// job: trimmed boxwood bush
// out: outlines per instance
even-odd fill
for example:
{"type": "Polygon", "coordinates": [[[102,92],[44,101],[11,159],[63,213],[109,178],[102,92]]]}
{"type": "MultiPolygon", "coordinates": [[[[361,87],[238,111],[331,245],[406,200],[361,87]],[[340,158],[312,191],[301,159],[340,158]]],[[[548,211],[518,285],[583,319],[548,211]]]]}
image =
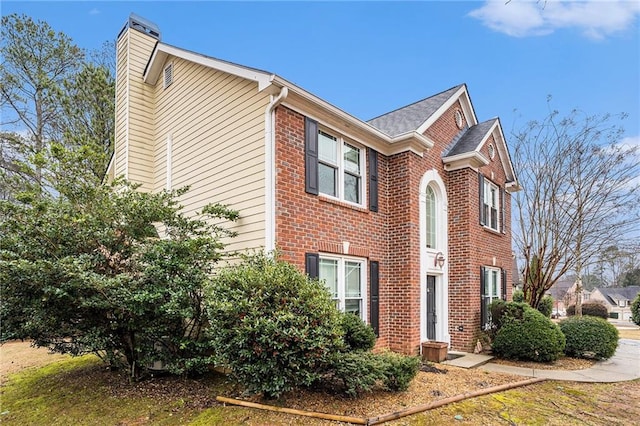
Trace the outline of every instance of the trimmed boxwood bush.
{"type": "Polygon", "coordinates": [[[569,356],[583,358],[599,358],[606,359],[610,357],[614,354],[618,344],[618,330],[606,320],[601,318],[590,316],[575,317],[575,316],[560,321],[559,326],[566,338],[566,342],[565,353],[569,356]]]}
{"type": "Polygon", "coordinates": [[[371,326],[367,324],[358,316],[351,313],[341,313],[341,326],[344,332],[344,341],[347,350],[362,350],[366,351],[370,350],[374,347],[376,340],[375,332],[371,326]]]}
{"type": "Polygon", "coordinates": [[[634,300],[631,305],[632,316],[632,320],[636,325],[640,325],[640,293],[639,293],[634,300]]]}
{"type": "Polygon", "coordinates": [[[493,341],[492,348],[495,355],[502,358],[526,360],[541,362],[555,361],[563,351],[565,347],[565,338],[558,326],[537,310],[525,305],[521,318],[505,315],[501,319],[502,324],[493,341]]]}
{"type": "MultiPolygon", "coordinates": [[[[603,303],[599,301],[590,301],[582,304],[582,315],[587,316],[592,316],[607,319],[608,315],[607,307],[603,303]]],[[[575,316],[575,305],[570,305],[567,309],[567,316],[575,316]]]]}

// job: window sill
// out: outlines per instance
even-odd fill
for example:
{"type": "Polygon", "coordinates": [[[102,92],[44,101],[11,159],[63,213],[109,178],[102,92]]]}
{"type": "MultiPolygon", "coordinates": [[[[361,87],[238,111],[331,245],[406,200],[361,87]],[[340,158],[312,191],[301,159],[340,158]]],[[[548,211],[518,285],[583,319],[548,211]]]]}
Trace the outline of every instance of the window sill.
{"type": "Polygon", "coordinates": [[[321,194],[319,194],[318,197],[320,201],[336,205],[365,213],[369,211],[366,207],[356,204],[344,201],[321,194]]]}
{"type": "Polygon", "coordinates": [[[481,225],[484,230],[490,233],[501,236],[505,235],[507,235],[499,230],[496,230],[485,225],[481,225]]]}

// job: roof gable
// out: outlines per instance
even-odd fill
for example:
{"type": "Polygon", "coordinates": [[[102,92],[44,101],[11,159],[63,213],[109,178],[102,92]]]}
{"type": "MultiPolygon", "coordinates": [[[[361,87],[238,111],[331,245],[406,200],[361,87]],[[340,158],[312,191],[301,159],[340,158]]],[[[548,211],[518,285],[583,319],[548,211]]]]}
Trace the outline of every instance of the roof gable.
{"type": "Polygon", "coordinates": [[[629,286],[627,287],[620,287],[612,288],[600,287],[593,290],[601,293],[608,302],[616,306],[618,301],[631,301],[635,299],[640,292],[640,286],[629,286]]]}
{"type": "Polygon", "coordinates": [[[447,101],[453,98],[457,98],[456,94],[465,86],[461,84],[437,94],[419,101],[369,120],[367,122],[390,136],[395,136],[412,131],[417,131],[422,134],[418,129],[431,117],[438,112],[447,101]]]}
{"type": "Polygon", "coordinates": [[[507,179],[506,190],[513,192],[519,190],[516,176],[502,129],[499,118],[495,118],[474,125],[463,131],[459,137],[454,140],[449,150],[443,153],[443,160],[446,170],[454,170],[466,167],[480,167],[489,164],[489,160],[481,153],[481,149],[490,137],[493,136],[498,154],[507,179]]]}
{"type": "Polygon", "coordinates": [[[187,60],[207,67],[212,68],[243,78],[258,82],[258,90],[261,91],[270,86],[275,74],[261,70],[236,64],[231,62],[203,55],[187,50],[163,43],[158,42],[155,47],[144,72],[143,78],[146,83],[155,84],[161,73],[165,62],[168,56],[173,56],[187,60]]]}

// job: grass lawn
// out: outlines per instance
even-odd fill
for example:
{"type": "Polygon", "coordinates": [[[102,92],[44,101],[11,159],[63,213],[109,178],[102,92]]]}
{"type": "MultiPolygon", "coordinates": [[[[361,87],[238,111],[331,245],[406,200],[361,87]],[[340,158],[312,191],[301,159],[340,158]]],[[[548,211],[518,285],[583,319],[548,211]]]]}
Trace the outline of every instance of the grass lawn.
{"type": "MultiPolygon", "coordinates": [[[[336,423],[289,415],[221,405],[215,401],[215,396],[233,391],[233,385],[227,382],[224,376],[215,374],[199,380],[168,378],[160,378],[139,383],[130,383],[122,376],[106,370],[101,362],[92,355],[79,358],[56,360],[44,367],[28,369],[11,375],[1,389],[0,423],[11,425],[240,425],[327,425],[336,423]]],[[[586,384],[566,382],[547,382],[471,399],[389,423],[399,425],[457,424],[464,425],[491,424],[598,425],[633,424],[640,416],[640,381],[612,384],[586,384]]],[[[364,400],[349,400],[354,406],[377,399],[373,396],[364,400]]],[[[425,395],[425,401],[435,399],[432,395],[425,395]]],[[[371,416],[383,413],[372,411],[371,416]]]]}
{"type": "Polygon", "coordinates": [[[619,338],[621,339],[625,339],[640,340],[640,328],[618,328],[619,334],[619,338]]]}

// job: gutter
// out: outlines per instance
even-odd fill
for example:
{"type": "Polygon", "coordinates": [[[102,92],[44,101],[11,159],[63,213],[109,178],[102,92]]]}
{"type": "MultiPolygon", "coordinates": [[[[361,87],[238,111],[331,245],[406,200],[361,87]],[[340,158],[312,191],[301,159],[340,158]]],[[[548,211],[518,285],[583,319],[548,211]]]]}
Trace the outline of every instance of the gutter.
{"type": "Polygon", "coordinates": [[[387,152],[382,152],[386,155],[390,155],[400,151],[392,145],[400,145],[408,145],[410,141],[413,146],[411,150],[422,155],[422,151],[425,151],[433,147],[434,143],[432,140],[416,131],[412,131],[393,137],[385,133],[368,123],[357,118],[324,100],[301,88],[291,83],[275,74],[271,74],[270,83],[277,87],[290,87],[292,91],[303,99],[313,104],[319,105],[323,109],[340,118],[354,127],[366,132],[388,144],[387,152]]]}
{"type": "Polygon", "coordinates": [[[275,153],[275,108],[286,99],[290,90],[284,85],[277,96],[271,95],[270,101],[265,110],[265,226],[265,249],[267,252],[275,250],[275,153]]]}

